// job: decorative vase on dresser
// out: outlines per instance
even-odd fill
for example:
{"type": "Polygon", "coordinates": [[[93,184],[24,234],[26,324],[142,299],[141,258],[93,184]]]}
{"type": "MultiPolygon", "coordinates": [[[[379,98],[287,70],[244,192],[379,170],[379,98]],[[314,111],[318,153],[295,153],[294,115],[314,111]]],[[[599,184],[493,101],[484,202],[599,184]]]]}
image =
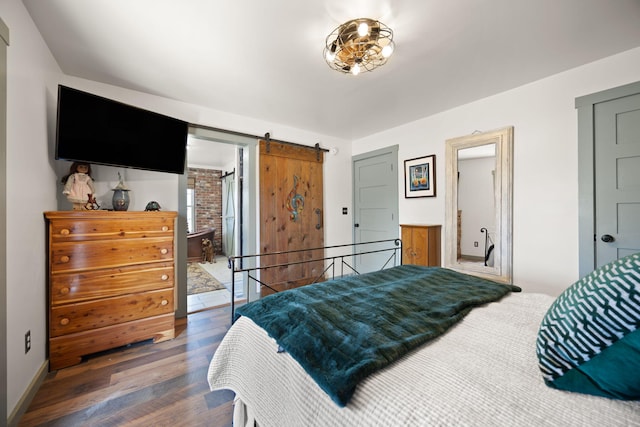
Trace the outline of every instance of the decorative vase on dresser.
{"type": "Polygon", "coordinates": [[[402,263],[427,266],[441,266],[441,225],[417,225],[401,224],[402,255],[402,263]]]}
{"type": "Polygon", "coordinates": [[[123,189],[113,189],[112,204],[114,211],[127,211],[130,202],[129,191],[131,190],[123,189]]]}
{"type": "Polygon", "coordinates": [[[156,342],[172,339],[175,335],[174,326],[175,261],[174,254],[176,212],[59,211],[45,213],[48,227],[49,345],[50,371],[80,363],[83,356],[151,338],[156,342]]]}

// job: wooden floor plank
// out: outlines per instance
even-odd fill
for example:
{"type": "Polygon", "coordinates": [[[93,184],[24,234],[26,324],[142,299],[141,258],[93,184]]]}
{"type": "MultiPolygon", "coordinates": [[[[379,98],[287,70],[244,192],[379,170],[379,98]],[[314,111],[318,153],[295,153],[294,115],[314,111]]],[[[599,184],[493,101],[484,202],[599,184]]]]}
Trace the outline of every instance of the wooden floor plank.
{"type": "Polygon", "coordinates": [[[230,326],[230,312],[228,307],[192,313],[185,319],[178,319],[176,326],[176,339],[155,344],[149,341],[132,345],[86,358],[81,364],[50,373],[45,380],[18,425],[23,427],[38,426],[179,426],[231,426],[234,393],[227,390],[210,392],[206,378],[209,361],[230,326]]]}

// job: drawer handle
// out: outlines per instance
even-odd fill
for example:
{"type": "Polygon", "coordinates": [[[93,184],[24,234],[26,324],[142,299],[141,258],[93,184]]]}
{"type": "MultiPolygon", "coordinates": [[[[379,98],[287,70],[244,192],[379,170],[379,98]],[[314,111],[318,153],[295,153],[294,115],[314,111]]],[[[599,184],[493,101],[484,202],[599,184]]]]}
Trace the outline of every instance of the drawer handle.
{"type": "Polygon", "coordinates": [[[61,288],[59,293],[61,294],[59,295],[65,295],[69,294],[70,290],[69,287],[63,287],[64,288],[61,288]]]}
{"type": "Polygon", "coordinates": [[[168,301],[165,299],[161,301],[161,305],[164,306],[168,304],[168,301]]]}
{"type": "Polygon", "coordinates": [[[168,225],[167,227],[166,225],[162,227],[162,231],[164,232],[168,231],[169,227],[168,229],[168,225]]]}
{"type": "Polygon", "coordinates": [[[68,235],[70,234],[70,230],[68,229],[61,229],[60,232],[61,235],[68,235]]]}
{"type": "Polygon", "coordinates": [[[67,318],[63,318],[60,320],[60,324],[63,326],[65,326],[69,324],[70,320],[67,318]]]}
{"type": "Polygon", "coordinates": [[[70,257],[65,255],[60,257],[60,262],[64,263],[68,263],[70,261],[70,257]]]}
{"type": "Polygon", "coordinates": [[[164,255],[166,255],[168,253],[168,249],[164,248],[160,250],[160,253],[164,255]]]}
{"type": "Polygon", "coordinates": [[[161,276],[161,280],[165,281],[168,280],[169,276],[165,274],[161,276]]]}

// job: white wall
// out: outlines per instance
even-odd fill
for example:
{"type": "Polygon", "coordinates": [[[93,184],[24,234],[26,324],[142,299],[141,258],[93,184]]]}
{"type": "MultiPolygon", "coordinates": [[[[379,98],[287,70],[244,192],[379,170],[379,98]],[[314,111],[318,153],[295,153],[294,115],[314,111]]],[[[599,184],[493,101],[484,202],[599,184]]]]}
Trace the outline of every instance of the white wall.
{"type": "MultiPolygon", "coordinates": [[[[112,209],[113,188],[118,184],[118,172],[122,178],[125,184],[129,188],[130,204],[128,210],[135,211],[143,211],[149,201],[154,200],[158,202],[163,210],[178,210],[177,200],[178,186],[177,176],[172,174],[139,170],[129,168],[115,167],[92,164],[91,166],[94,183],[96,200],[101,209],[112,209]]],[[[63,185],[58,178],[56,190],[58,205],[52,210],[72,210],[72,205],[62,193],[63,185]]],[[[62,177],[68,173],[71,162],[54,160],[58,177],[62,177]]]]}
{"type": "MultiPolygon", "coordinates": [[[[510,125],[514,125],[514,282],[526,291],[558,294],[578,278],[578,243],[577,116],[573,101],[577,97],[640,80],[640,47],[545,79],[386,131],[353,142],[353,156],[399,142],[399,161],[435,153],[437,162],[437,198],[400,199],[400,223],[429,223],[444,224],[444,143],[446,139],[470,134],[476,130],[486,131],[510,125]]],[[[400,186],[403,179],[403,170],[400,166],[400,186]]]]}
{"type": "MultiPolygon", "coordinates": [[[[40,36],[20,0],[3,0],[0,4],[0,15],[10,29],[12,42],[8,49],[7,186],[7,333],[7,407],[9,414],[15,410],[30,384],[46,361],[46,297],[46,241],[43,211],[65,209],[70,206],[62,194],[60,179],[68,170],[70,162],[54,160],[57,85],[62,84],[171,116],[196,124],[258,135],[269,132],[272,138],[312,145],[319,143],[323,148],[340,147],[338,155],[325,157],[325,187],[327,194],[340,193],[338,197],[325,200],[325,237],[328,244],[343,243],[343,237],[351,232],[350,222],[341,215],[339,206],[350,206],[350,178],[350,142],[255,119],[233,115],[150,95],[63,75],[40,36]],[[31,329],[33,347],[28,354],[24,355],[24,333],[31,329]]],[[[117,182],[117,171],[121,172],[132,191],[129,210],[143,210],[148,201],[156,199],[165,210],[178,210],[178,175],[93,165],[93,171],[98,198],[102,205],[111,205],[111,189],[117,182]]]]}
{"type": "Polygon", "coordinates": [[[10,30],[11,43],[7,51],[7,219],[7,272],[7,409],[10,414],[45,360],[46,320],[46,256],[43,211],[56,208],[56,197],[54,186],[56,179],[53,166],[53,147],[50,143],[55,132],[55,118],[46,113],[55,106],[56,91],[54,87],[61,73],[21,2],[17,0],[5,0],[0,3],[0,14],[10,30]],[[29,353],[23,353],[26,330],[31,330],[32,347],[29,353]]]}

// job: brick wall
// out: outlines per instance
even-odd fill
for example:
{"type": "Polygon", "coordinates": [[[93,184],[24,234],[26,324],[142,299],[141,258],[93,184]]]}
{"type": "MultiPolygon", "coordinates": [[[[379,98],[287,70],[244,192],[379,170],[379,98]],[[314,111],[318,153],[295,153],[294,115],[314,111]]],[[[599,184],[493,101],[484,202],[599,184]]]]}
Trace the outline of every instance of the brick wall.
{"type": "Polygon", "coordinates": [[[222,254],[222,180],[221,182],[222,171],[196,168],[188,168],[189,178],[194,178],[195,182],[195,226],[197,231],[212,227],[216,229],[214,240],[214,250],[216,254],[222,254]]]}

